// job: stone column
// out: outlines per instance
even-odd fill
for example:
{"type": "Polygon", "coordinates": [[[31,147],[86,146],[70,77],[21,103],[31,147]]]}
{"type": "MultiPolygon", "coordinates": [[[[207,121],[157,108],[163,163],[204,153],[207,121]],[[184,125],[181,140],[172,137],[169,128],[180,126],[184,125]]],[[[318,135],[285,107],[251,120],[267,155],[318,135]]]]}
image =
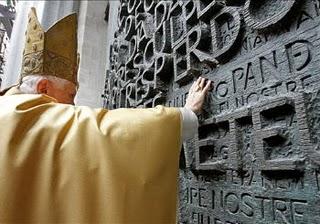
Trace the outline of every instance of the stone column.
{"type": "Polygon", "coordinates": [[[79,16],[78,41],[78,50],[80,54],[79,80],[80,86],[76,100],[76,105],[84,105],[94,107],[102,107],[102,101],[101,94],[103,93],[107,58],[107,48],[106,50],[108,35],[107,31],[108,23],[104,20],[105,14],[105,10],[109,1],[82,1],[81,4],[79,16]]]}
{"type": "Polygon", "coordinates": [[[107,36],[107,62],[106,67],[109,68],[110,46],[114,41],[114,34],[116,30],[118,27],[117,21],[118,15],[118,9],[120,5],[120,1],[118,0],[113,0],[115,1],[110,1],[108,25],[107,36]]]}

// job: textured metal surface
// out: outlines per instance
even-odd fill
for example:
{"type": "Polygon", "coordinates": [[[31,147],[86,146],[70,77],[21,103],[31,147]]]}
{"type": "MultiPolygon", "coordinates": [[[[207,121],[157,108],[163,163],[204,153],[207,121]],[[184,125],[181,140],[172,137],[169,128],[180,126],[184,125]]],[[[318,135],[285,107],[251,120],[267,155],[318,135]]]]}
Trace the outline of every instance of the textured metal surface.
{"type": "Polygon", "coordinates": [[[129,0],[122,1],[117,20],[119,28],[115,35],[116,39],[111,47],[110,68],[107,72],[104,100],[106,108],[131,107],[150,107],[160,104],[171,106],[183,106],[191,82],[200,75],[214,81],[214,88],[207,99],[197,136],[183,145],[180,167],[179,223],[213,224],[255,223],[283,223],[287,224],[320,223],[320,52],[320,2],[316,0],[277,0],[217,1],[203,0],[167,1],[129,0]],[[214,66],[216,59],[221,63],[218,69],[214,66]]]}

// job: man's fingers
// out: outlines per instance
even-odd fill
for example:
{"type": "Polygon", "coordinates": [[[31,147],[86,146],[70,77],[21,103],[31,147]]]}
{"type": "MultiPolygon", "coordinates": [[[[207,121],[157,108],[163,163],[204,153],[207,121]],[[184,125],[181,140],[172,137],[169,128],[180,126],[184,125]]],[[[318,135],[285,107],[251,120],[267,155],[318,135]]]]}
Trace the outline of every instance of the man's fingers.
{"type": "Polygon", "coordinates": [[[202,91],[202,92],[206,92],[210,90],[211,88],[212,81],[209,80],[206,82],[207,79],[200,77],[195,81],[194,81],[190,88],[189,92],[195,92],[199,90],[203,90],[202,91]],[[200,89],[199,88],[200,86],[200,89]]]}
{"type": "Polygon", "coordinates": [[[196,81],[194,81],[191,86],[189,92],[194,92],[194,90],[196,86],[196,81]]]}
{"type": "Polygon", "coordinates": [[[204,86],[203,92],[206,93],[211,89],[211,87],[212,81],[210,80],[208,80],[205,87],[204,86]]]}
{"type": "Polygon", "coordinates": [[[205,79],[203,78],[202,77],[199,85],[202,90],[205,86],[205,79]]]}
{"type": "Polygon", "coordinates": [[[199,88],[201,80],[201,77],[197,77],[199,78],[195,81],[193,83],[191,87],[189,92],[191,93],[192,91],[192,93],[196,92],[199,88]]]}
{"type": "Polygon", "coordinates": [[[196,82],[196,85],[199,86],[200,86],[200,83],[202,78],[200,77],[199,77],[196,82]]]}

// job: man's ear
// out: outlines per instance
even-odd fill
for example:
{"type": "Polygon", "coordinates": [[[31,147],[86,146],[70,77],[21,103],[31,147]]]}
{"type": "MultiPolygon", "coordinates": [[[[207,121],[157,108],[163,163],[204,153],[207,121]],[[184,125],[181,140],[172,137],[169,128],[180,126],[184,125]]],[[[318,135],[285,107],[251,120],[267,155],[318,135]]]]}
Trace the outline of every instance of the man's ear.
{"type": "Polygon", "coordinates": [[[48,84],[49,84],[47,79],[43,79],[39,81],[37,85],[37,93],[40,94],[47,94],[48,90],[48,84]]]}

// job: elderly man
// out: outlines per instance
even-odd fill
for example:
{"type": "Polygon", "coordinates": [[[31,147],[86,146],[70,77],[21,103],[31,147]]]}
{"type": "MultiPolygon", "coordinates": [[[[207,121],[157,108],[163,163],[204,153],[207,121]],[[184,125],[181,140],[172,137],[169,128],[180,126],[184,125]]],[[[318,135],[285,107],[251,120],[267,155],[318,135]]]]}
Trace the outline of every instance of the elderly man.
{"type": "Polygon", "coordinates": [[[31,9],[29,16],[20,82],[17,86],[10,88],[0,95],[0,128],[1,132],[0,145],[0,223],[172,223],[176,223],[176,205],[179,152],[181,145],[181,137],[186,138],[194,135],[198,125],[195,113],[200,113],[206,95],[210,88],[211,82],[200,78],[192,85],[184,108],[168,108],[161,106],[150,109],[119,109],[115,110],[93,109],[86,107],[72,106],[77,87],[76,16],[72,15],[66,17],[44,33],[37,19],[35,9],[31,9]]]}

